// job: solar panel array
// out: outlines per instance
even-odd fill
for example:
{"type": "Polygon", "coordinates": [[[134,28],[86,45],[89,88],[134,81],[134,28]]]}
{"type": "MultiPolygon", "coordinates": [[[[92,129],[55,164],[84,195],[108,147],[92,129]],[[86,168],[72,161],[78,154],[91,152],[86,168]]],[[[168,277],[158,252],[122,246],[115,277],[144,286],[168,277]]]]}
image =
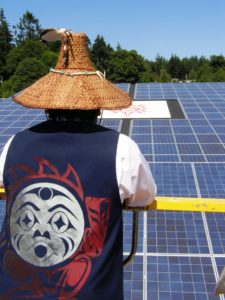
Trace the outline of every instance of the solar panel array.
{"type": "MultiPolygon", "coordinates": [[[[206,198],[225,198],[225,83],[139,83],[135,85],[134,99],[143,101],[164,100],[171,101],[178,100],[185,117],[184,119],[136,119],[131,121],[130,135],[138,144],[149,164],[157,184],[158,195],[167,196],[206,198]]],[[[225,264],[225,219],[223,213],[176,212],[156,211],[150,211],[141,214],[139,222],[139,231],[138,252],[132,263],[124,269],[124,290],[125,300],[154,299],[152,300],[176,299],[191,300],[224,299],[224,296],[219,297],[212,294],[220,271],[225,264]]],[[[12,134],[31,126],[45,119],[43,112],[39,110],[30,110],[14,104],[10,99],[0,101],[0,150],[12,134]]],[[[124,255],[126,256],[130,248],[132,216],[131,212],[124,212],[124,255]]],[[[102,120],[104,125],[120,131],[122,126],[122,120],[102,120]]],[[[117,84],[120,88],[129,93],[130,84],[117,84]]],[[[0,203],[0,218],[4,217],[4,204],[0,203]]]]}

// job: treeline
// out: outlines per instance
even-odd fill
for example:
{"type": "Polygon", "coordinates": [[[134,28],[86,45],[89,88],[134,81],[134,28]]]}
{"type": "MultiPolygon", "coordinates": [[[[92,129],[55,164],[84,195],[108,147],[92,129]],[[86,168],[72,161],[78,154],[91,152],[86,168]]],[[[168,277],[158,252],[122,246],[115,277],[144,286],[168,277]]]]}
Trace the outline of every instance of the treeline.
{"type": "MultiPolygon", "coordinates": [[[[199,57],[195,56],[180,59],[177,55],[172,55],[168,60],[158,54],[154,61],[147,60],[134,50],[129,51],[123,48],[118,44],[115,50],[106,42],[102,36],[98,35],[93,43],[88,40],[88,45],[92,61],[98,70],[105,71],[107,78],[114,83],[119,82],[127,82],[131,83],[142,82],[148,82],[195,81],[200,82],[225,81],[225,59],[223,55],[213,55],[208,59],[203,56],[199,57]]],[[[54,67],[57,60],[60,42],[48,43],[44,43],[39,40],[41,30],[41,26],[38,19],[30,12],[26,11],[17,24],[11,28],[4,14],[3,8],[0,11],[0,97],[8,97],[23,89],[48,72],[50,67],[54,67]]]]}

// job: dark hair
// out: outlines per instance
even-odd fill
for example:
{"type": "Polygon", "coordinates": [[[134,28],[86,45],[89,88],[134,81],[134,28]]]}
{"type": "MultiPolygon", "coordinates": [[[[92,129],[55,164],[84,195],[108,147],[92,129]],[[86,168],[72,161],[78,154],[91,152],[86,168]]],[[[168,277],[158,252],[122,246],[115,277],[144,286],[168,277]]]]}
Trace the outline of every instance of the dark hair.
{"type": "Polygon", "coordinates": [[[100,114],[100,109],[88,110],[78,110],[50,109],[46,109],[45,112],[48,120],[57,121],[76,121],[78,120],[83,121],[96,122],[97,118],[100,114]]]}

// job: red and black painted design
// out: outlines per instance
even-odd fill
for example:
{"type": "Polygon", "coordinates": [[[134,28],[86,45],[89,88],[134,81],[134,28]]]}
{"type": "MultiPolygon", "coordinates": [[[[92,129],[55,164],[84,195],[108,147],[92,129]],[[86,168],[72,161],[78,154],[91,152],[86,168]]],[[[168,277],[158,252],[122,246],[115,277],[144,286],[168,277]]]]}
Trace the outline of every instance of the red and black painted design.
{"type": "MultiPolygon", "coordinates": [[[[15,169],[23,170],[26,175],[14,180],[15,184],[8,188],[8,214],[10,220],[8,226],[10,236],[5,245],[4,262],[4,270],[16,285],[2,295],[3,299],[13,299],[14,294],[19,299],[41,299],[46,295],[60,299],[75,299],[80,291],[84,288],[92,270],[93,260],[102,254],[103,248],[107,233],[111,203],[111,199],[85,196],[79,176],[73,167],[69,163],[66,171],[63,175],[46,159],[38,158],[39,171],[35,171],[26,165],[18,165],[11,171],[16,174],[15,169]],[[81,200],[83,208],[78,204],[81,200]],[[23,189],[17,192],[23,184],[23,189]],[[70,191],[66,189],[68,185],[70,191]],[[75,198],[79,196],[79,201],[75,198]],[[73,189],[74,193],[69,192],[73,189]]],[[[1,240],[0,245],[5,243],[1,240]]]]}

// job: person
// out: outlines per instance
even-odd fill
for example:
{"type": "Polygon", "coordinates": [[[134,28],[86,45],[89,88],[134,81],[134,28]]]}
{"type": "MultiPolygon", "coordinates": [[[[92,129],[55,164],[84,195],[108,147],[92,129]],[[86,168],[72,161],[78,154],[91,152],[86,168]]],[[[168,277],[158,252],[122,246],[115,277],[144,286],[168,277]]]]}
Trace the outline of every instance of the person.
{"type": "Polygon", "coordinates": [[[98,116],[103,109],[115,110],[128,107],[132,103],[129,95],[111,83],[97,70],[93,66],[89,58],[86,42],[86,35],[61,29],[57,30],[51,29],[43,32],[42,38],[49,41],[61,38],[62,43],[56,67],[32,85],[13,97],[14,101],[26,107],[45,109],[47,120],[31,128],[19,132],[8,141],[3,150],[0,159],[0,181],[4,185],[7,197],[6,215],[4,220],[0,237],[0,299],[99,299],[123,299],[123,289],[122,206],[124,202],[131,206],[146,206],[154,200],[156,189],[155,183],[148,165],[135,142],[127,136],[97,124],[98,116]]]}

